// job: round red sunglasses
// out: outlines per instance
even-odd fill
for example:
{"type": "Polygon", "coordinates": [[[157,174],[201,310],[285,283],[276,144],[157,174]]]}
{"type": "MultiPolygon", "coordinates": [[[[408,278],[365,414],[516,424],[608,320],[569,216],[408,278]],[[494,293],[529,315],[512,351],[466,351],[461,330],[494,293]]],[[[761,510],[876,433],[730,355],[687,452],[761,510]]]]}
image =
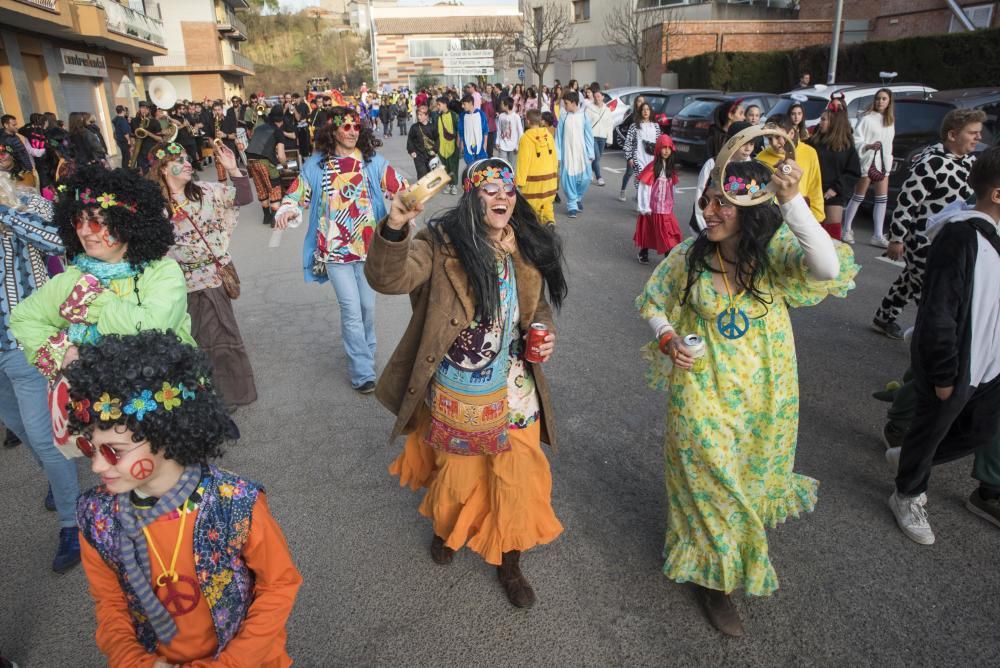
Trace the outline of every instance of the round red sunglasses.
{"type": "MultiPolygon", "coordinates": [[[[96,447],[89,439],[84,436],[78,436],[76,440],[76,444],[81,453],[88,458],[93,458],[98,451],[110,465],[117,465],[123,455],[117,452],[107,444],[102,444],[96,447]]],[[[142,446],[140,445],[122,454],[127,454],[133,450],[142,446]]]]}

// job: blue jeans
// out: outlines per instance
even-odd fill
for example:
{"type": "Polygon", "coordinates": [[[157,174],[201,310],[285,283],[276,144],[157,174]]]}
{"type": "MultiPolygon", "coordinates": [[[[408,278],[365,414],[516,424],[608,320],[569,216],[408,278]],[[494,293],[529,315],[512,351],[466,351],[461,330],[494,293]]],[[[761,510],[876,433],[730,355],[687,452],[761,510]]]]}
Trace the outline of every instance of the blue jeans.
{"type": "Polygon", "coordinates": [[[347,358],[351,384],[356,390],[365,383],[376,379],[375,366],[376,339],[374,321],[375,293],[369,285],[364,275],[365,262],[337,263],[327,263],[329,280],[335,291],[340,309],[341,333],[347,358]]]}
{"type": "Polygon", "coordinates": [[[24,442],[28,445],[43,468],[50,483],[61,527],[76,527],[76,500],[80,493],[75,460],[67,460],[55,446],[53,441],[51,417],[48,408],[47,382],[34,366],[28,363],[23,352],[16,350],[0,350],[0,420],[24,442]]]}
{"type": "Polygon", "coordinates": [[[600,161],[606,145],[606,139],[602,137],[603,138],[594,137],[594,150],[595,156],[592,165],[593,172],[596,179],[602,179],[600,161]]]}

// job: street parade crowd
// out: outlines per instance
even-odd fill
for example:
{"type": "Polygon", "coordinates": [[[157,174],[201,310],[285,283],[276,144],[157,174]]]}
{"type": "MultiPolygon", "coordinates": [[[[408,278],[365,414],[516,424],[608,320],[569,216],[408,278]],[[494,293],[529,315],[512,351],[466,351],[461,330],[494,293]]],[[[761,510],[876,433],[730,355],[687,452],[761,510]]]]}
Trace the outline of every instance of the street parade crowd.
{"type": "MultiPolygon", "coordinates": [[[[258,202],[265,224],[279,230],[306,224],[301,264],[304,281],[331,284],[337,300],[349,382],[358,393],[373,394],[395,417],[391,438],[406,437],[388,472],[413,490],[426,489],[418,511],[431,521],[430,557],[444,566],[465,546],[493,566],[509,603],[527,609],[537,596],[522,567],[525,552],[554,540],[564,531],[551,503],[552,477],[543,444],[557,445],[554,403],[544,370],[558,342],[556,316],[569,291],[560,236],[570,223],[555,225],[557,201],[569,221],[581,215],[590,186],[606,186],[600,162],[614,130],[603,86],[467,84],[464,88],[289,92],[270,105],[264,97],[179,103],[166,110],[141,101],[133,118],[120,106],[112,126],[123,164],[113,169],[104,138],[88,113],[71,113],[67,127],[51,113],[0,118],[0,226],[3,267],[0,419],[11,432],[5,445],[26,444],[49,479],[48,506],[60,524],[52,570],[63,574],[82,562],[95,604],[97,646],[112,666],[238,665],[287,666],[286,627],[302,579],[261,484],[212,463],[239,436],[238,411],[258,399],[253,370],[233,307],[241,288],[230,246],[242,207],[258,202]],[[425,203],[405,198],[415,185],[377,151],[398,132],[418,179],[443,168],[449,206],[418,228],[425,203]],[[376,369],[375,294],[410,295],[412,316],[383,371],[376,369]],[[74,456],[86,457],[100,484],[81,493],[74,456]]],[[[745,633],[731,594],[770,595],[779,587],[765,531],[815,508],[818,481],[795,472],[799,386],[789,309],[848,295],[859,269],[852,251],[855,218],[869,188],[875,190],[873,243],[905,264],[874,316],[873,326],[892,339],[911,339],[911,368],[898,370],[903,383],[880,394],[891,405],[883,435],[896,482],[888,505],[904,535],[925,546],[935,541],[926,507],[932,465],[974,454],[969,510],[1000,528],[1000,147],[973,156],[985,120],[981,111],[956,109],[943,118],[939,140],[918,157],[887,226],[885,165],[892,161],[894,95],[883,88],[853,129],[842,101],[833,98],[814,133],[805,128],[801,104],[762,123],[760,108],[724,101],[715,112],[686,239],[675,210],[678,171],[674,143],[640,95],[625,134],[620,200],[634,187],[636,260],[662,256],[634,303],[650,330],[648,383],[664,393],[667,510],[663,573],[693,587],[710,623],[727,636],[745,633]],[[897,319],[910,302],[919,306],[912,333],[904,333],[897,319]]]]}

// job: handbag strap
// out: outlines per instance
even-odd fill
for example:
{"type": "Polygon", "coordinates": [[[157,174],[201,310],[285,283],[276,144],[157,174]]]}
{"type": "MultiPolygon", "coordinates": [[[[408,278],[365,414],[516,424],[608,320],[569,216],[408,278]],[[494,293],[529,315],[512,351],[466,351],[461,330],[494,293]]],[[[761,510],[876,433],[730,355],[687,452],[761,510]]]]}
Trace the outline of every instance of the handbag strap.
{"type": "Polygon", "coordinates": [[[987,239],[997,252],[1000,255],[1000,235],[995,227],[978,218],[971,218],[966,221],[983,236],[987,239]]]}
{"type": "Polygon", "coordinates": [[[209,253],[212,257],[213,262],[220,272],[223,268],[221,262],[214,252],[209,243],[190,215],[186,211],[181,205],[176,207],[173,207],[175,211],[181,213],[188,221],[204,243],[209,253]]]}

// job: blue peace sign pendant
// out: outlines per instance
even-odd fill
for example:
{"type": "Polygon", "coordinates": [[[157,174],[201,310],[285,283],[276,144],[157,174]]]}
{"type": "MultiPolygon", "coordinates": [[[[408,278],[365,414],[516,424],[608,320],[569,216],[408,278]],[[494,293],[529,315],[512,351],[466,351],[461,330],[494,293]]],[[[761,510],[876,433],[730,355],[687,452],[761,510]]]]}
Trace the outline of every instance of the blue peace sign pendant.
{"type": "Polygon", "coordinates": [[[745,335],[749,328],[749,319],[744,311],[735,307],[731,307],[719,313],[717,317],[717,326],[718,330],[723,337],[732,340],[738,339],[745,335]]]}

